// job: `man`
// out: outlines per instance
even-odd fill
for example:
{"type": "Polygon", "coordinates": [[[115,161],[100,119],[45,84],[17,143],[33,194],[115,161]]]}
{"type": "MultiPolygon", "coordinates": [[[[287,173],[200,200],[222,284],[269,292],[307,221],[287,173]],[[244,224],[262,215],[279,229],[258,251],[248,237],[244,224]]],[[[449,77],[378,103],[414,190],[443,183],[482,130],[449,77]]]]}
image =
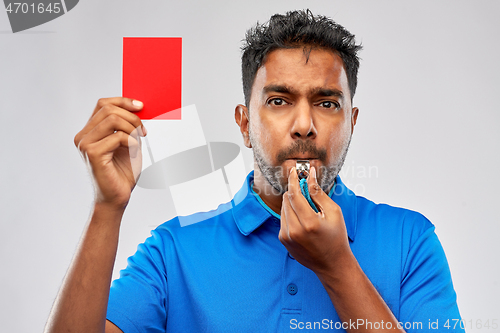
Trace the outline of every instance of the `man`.
{"type": "Polygon", "coordinates": [[[453,323],[460,318],[447,261],[432,224],[418,213],[385,205],[377,205],[367,199],[355,196],[342,182],[338,174],[345,158],[359,111],[352,104],[357,81],[359,47],[349,32],[329,19],[304,11],[273,16],[267,25],[258,25],[247,33],[242,62],[245,105],[236,106],[235,119],[241,131],[245,145],[254,151],[255,171],[249,174],[242,188],[231,201],[208,213],[195,214],[198,222],[181,228],[177,217],[158,227],[129,261],[128,267],[109,289],[122,215],[136,182],[131,161],[137,153],[140,137],[148,134],[133,112],[142,109],[142,102],[126,98],[100,99],[88,124],[75,136],[75,143],[91,165],[96,191],[94,210],[47,324],[47,331],[118,332],[279,332],[301,329],[363,331],[419,331],[445,327],[447,320],[453,332],[453,323]],[[311,168],[307,181],[311,198],[319,213],[315,212],[301,192],[295,167],[297,160],[309,160],[311,168]]]}

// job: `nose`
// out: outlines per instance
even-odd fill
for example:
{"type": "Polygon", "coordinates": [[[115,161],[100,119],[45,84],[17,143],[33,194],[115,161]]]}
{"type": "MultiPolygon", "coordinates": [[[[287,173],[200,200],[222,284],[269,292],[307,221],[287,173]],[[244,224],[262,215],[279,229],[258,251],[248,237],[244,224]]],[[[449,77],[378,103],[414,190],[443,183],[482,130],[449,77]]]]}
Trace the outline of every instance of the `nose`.
{"type": "Polygon", "coordinates": [[[294,113],[294,120],[293,124],[291,128],[291,136],[295,139],[313,139],[317,136],[317,131],[314,125],[312,110],[312,106],[307,103],[301,103],[296,106],[294,113]]]}

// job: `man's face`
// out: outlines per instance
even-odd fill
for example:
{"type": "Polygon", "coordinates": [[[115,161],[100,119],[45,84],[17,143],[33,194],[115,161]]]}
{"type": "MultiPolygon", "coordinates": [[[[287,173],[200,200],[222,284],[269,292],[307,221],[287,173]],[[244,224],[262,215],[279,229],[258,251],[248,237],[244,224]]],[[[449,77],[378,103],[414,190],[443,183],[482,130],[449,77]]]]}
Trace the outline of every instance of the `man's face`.
{"type": "Polygon", "coordinates": [[[276,191],[282,194],[287,190],[288,171],[295,166],[297,160],[309,160],[312,167],[316,167],[319,184],[325,192],[329,190],[345,159],[358,112],[357,108],[352,109],[350,93],[347,78],[341,58],[336,54],[328,50],[313,49],[307,59],[302,47],[294,49],[280,49],[270,52],[263,66],[259,68],[253,85],[249,109],[248,137],[244,136],[246,145],[253,148],[255,161],[263,175],[276,191]]]}

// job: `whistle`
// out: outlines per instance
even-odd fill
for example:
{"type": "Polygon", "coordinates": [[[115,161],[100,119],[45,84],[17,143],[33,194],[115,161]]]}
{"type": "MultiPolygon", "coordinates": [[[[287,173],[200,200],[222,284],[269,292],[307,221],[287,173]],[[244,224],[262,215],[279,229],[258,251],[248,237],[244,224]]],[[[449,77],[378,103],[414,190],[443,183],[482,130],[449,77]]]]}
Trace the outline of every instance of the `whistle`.
{"type": "Polygon", "coordinates": [[[308,189],[307,179],[306,178],[308,177],[310,168],[310,164],[309,160],[297,160],[296,163],[296,168],[299,180],[300,187],[302,195],[306,198],[309,204],[313,210],[314,210],[317,214],[318,210],[311,198],[308,189]]]}
{"type": "Polygon", "coordinates": [[[296,169],[298,176],[299,180],[304,179],[308,177],[310,168],[310,164],[309,160],[297,160],[296,163],[296,169]]]}

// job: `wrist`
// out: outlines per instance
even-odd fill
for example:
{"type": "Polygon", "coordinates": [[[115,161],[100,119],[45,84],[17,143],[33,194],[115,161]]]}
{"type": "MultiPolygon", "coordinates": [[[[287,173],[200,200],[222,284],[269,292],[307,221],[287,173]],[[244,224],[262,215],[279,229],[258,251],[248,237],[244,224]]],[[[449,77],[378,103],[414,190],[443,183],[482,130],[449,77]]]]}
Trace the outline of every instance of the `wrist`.
{"type": "Polygon", "coordinates": [[[105,199],[102,195],[96,194],[96,195],[94,199],[94,206],[108,211],[123,212],[127,206],[130,198],[124,198],[111,200],[107,199],[105,199]]]}
{"type": "Polygon", "coordinates": [[[117,204],[108,202],[96,201],[95,200],[92,214],[93,218],[92,220],[104,221],[108,221],[110,223],[114,222],[120,224],[122,218],[126,207],[126,205],[117,204]]]}
{"type": "Polygon", "coordinates": [[[343,284],[347,281],[353,277],[360,269],[359,265],[354,255],[349,247],[341,253],[337,253],[335,260],[331,262],[331,264],[323,270],[316,272],[317,276],[324,285],[327,284],[331,287],[344,285],[343,284]]]}

